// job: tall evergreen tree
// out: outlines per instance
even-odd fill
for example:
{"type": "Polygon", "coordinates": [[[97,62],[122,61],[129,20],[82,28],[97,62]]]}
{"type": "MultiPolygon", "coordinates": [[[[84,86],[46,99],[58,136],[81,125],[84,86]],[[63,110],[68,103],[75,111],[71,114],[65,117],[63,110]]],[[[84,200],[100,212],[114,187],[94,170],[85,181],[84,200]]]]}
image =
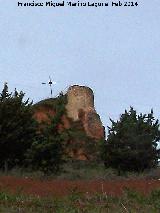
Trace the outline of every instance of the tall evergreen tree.
{"type": "Polygon", "coordinates": [[[33,113],[31,109],[32,103],[29,102],[29,100],[23,101],[24,97],[25,94],[21,91],[22,92],[18,92],[15,88],[15,90],[13,94],[8,92],[8,86],[6,82],[5,84],[1,94],[0,95],[0,168],[4,168],[4,165],[7,165],[8,168],[11,168],[16,165],[22,165],[24,161],[24,155],[27,149],[29,149],[36,134],[36,124],[33,118],[33,113]]]}
{"type": "Polygon", "coordinates": [[[4,85],[4,87],[1,94],[0,99],[2,101],[3,101],[7,98],[11,96],[11,94],[9,94],[8,89],[7,81],[4,85]]]}
{"type": "Polygon", "coordinates": [[[129,111],[125,110],[125,113],[120,116],[120,120],[115,122],[116,121],[111,120],[112,123],[111,127],[108,127],[108,137],[107,141],[105,145],[105,150],[103,154],[103,157],[105,161],[106,166],[112,167],[116,169],[120,172],[121,171],[141,171],[145,169],[155,167],[158,163],[159,155],[159,151],[157,148],[157,143],[160,139],[160,135],[159,122],[154,118],[153,114],[153,110],[148,114],[144,114],[137,115],[137,112],[131,107],[129,111]]]}

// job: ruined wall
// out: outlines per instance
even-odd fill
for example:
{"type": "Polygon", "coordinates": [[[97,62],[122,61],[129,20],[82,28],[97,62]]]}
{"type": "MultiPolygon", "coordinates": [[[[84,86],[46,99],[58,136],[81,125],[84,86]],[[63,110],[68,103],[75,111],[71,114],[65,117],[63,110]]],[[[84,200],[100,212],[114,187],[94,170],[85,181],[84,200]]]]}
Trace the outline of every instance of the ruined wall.
{"type": "Polygon", "coordinates": [[[94,96],[93,91],[88,87],[75,85],[70,87],[69,88],[67,92],[67,98],[68,102],[66,106],[67,114],[68,117],[75,121],[81,120],[83,124],[85,130],[88,136],[92,137],[96,139],[104,138],[104,130],[100,117],[96,112],[94,105],[94,96]]]}
{"type": "Polygon", "coordinates": [[[91,138],[99,139],[104,138],[105,133],[104,132],[104,128],[101,121],[100,116],[96,113],[95,109],[91,108],[87,108],[84,116],[83,121],[84,128],[88,136],[93,137],[91,138]]]}

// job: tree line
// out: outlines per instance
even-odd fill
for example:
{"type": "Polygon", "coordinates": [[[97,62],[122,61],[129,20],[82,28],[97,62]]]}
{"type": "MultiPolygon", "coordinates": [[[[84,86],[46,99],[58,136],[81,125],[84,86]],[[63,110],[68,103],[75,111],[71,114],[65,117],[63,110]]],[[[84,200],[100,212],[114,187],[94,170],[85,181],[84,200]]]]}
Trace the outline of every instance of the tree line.
{"type": "MultiPolygon", "coordinates": [[[[18,92],[15,88],[15,92],[9,93],[7,83],[5,83],[2,91],[0,94],[0,169],[4,170],[8,170],[14,167],[30,168],[33,170],[40,170],[47,174],[50,173],[55,173],[59,171],[66,160],[67,159],[65,151],[67,145],[66,141],[72,136],[71,131],[60,132],[57,127],[61,121],[61,117],[65,112],[65,108],[66,100],[63,94],[60,94],[56,103],[56,115],[52,118],[50,123],[41,128],[38,123],[34,118],[33,103],[28,99],[24,101],[25,95],[22,91],[18,92]]],[[[119,174],[123,171],[138,171],[138,172],[158,166],[159,154],[158,143],[160,139],[160,131],[158,119],[154,119],[153,110],[147,114],[138,114],[134,108],[130,106],[130,109],[125,111],[116,122],[110,119],[111,125],[108,129],[107,139],[97,142],[96,150],[93,150],[93,144],[88,142],[93,140],[88,138],[87,137],[88,146],[97,157],[97,161],[103,161],[106,168],[111,167],[117,170],[119,174]]]]}

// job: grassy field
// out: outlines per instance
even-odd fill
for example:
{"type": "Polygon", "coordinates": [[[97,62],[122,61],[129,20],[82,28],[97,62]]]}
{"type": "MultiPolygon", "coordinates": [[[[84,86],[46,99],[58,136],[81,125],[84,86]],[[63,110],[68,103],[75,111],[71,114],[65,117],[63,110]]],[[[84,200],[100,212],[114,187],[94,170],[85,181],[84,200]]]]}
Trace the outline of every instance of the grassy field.
{"type": "Polygon", "coordinates": [[[52,174],[48,176],[39,171],[31,171],[28,169],[24,169],[14,168],[8,172],[0,171],[0,176],[9,175],[9,176],[22,177],[26,177],[40,179],[58,179],[77,180],[90,180],[94,179],[109,180],[114,180],[136,178],[156,179],[160,179],[160,167],[142,172],[142,173],[129,172],[123,173],[119,176],[116,171],[110,168],[106,169],[103,163],[88,162],[80,161],[71,161],[71,162],[64,164],[63,168],[60,172],[56,174],[52,174]]]}
{"type": "MultiPolygon", "coordinates": [[[[84,192],[79,191],[76,187],[68,191],[68,195],[63,197],[50,196],[46,197],[39,196],[27,195],[17,188],[16,192],[12,193],[3,187],[0,181],[0,213],[108,213],[160,213],[160,189],[154,190],[150,193],[145,195],[132,189],[126,188],[121,196],[110,195],[105,192],[101,189],[101,193],[97,193],[91,194],[84,192]]],[[[49,176],[45,176],[40,172],[33,172],[21,170],[16,168],[6,173],[2,172],[0,174],[1,177],[8,175],[9,176],[24,178],[31,178],[44,181],[48,179],[54,180],[57,179],[62,181],[65,180],[89,180],[102,180],[107,181],[112,180],[117,181],[122,179],[124,181],[128,179],[135,179],[160,180],[160,169],[151,170],[140,174],[134,173],[127,173],[122,176],[117,176],[117,174],[114,170],[110,169],[105,169],[103,164],[88,163],[80,162],[71,162],[63,166],[64,168],[62,172],[58,174],[49,176]]]]}
{"type": "Polygon", "coordinates": [[[108,213],[121,213],[125,212],[136,213],[160,213],[160,191],[158,190],[153,192],[146,196],[140,194],[134,191],[126,189],[121,197],[117,197],[107,196],[107,194],[97,194],[90,196],[87,193],[83,194],[79,192],[75,189],[70,192],[67,197],[61,198],[50,197],[48,198],[25,196],[18,193],[13,195],[3,191],[0,192],[0,212],[3,213],[108,213]]]}

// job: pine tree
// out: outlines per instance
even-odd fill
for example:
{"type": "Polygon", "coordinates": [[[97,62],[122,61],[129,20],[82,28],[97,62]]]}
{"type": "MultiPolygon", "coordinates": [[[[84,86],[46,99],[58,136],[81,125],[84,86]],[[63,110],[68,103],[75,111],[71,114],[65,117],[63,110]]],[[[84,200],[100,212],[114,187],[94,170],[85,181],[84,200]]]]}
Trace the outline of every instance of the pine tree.
{"type": "Polygon", "coordinates": [[[8,98],[11,97],[11,93],[10,95],[8,91],[8,86],[7,82],[5,82],[4,87],[1,94],[0,95],[0,100],[3,101],[8,98]]]}
{"type": "Polygon", "coordinates": [[[153,114],[153,110],[148,114],[144,114],[137,115],[137,112],[131,107],[129,111],[125,110],[125,113],[120,116],[120,120],[115,122],[116,121],[111,120],[112,125],[108,129],[108,137],[107,141],[105,145],[105,150],[103,154],[103,157],[105,161],[105,165],[108,167],[112,167],[116,169],[120,172],[121,171],[143,171],[144,169],[151,168],[157,166],[159,157],[159,151],[157,148],[157,143],[160,138],[159,121],[154,118],[153,114]]]}
{"type": "Polygon", "coordinates": [[[36,134],[36,124],[33,118],[32,105],[32,103],[29,103],[29,100],[23,101],[24,97],[25,94],[21,91],[22,92],[18,92],[15,88],[15,90],[13,94],[8,92],[8,86],[6,82],[5,84],[1,94],[0,95],[0,168],[8,167],[8,169],[13,167],[17,165],[22,166],[24,162],[24,156],[27,149],[29,149],[33,141],[36,134]]]}

